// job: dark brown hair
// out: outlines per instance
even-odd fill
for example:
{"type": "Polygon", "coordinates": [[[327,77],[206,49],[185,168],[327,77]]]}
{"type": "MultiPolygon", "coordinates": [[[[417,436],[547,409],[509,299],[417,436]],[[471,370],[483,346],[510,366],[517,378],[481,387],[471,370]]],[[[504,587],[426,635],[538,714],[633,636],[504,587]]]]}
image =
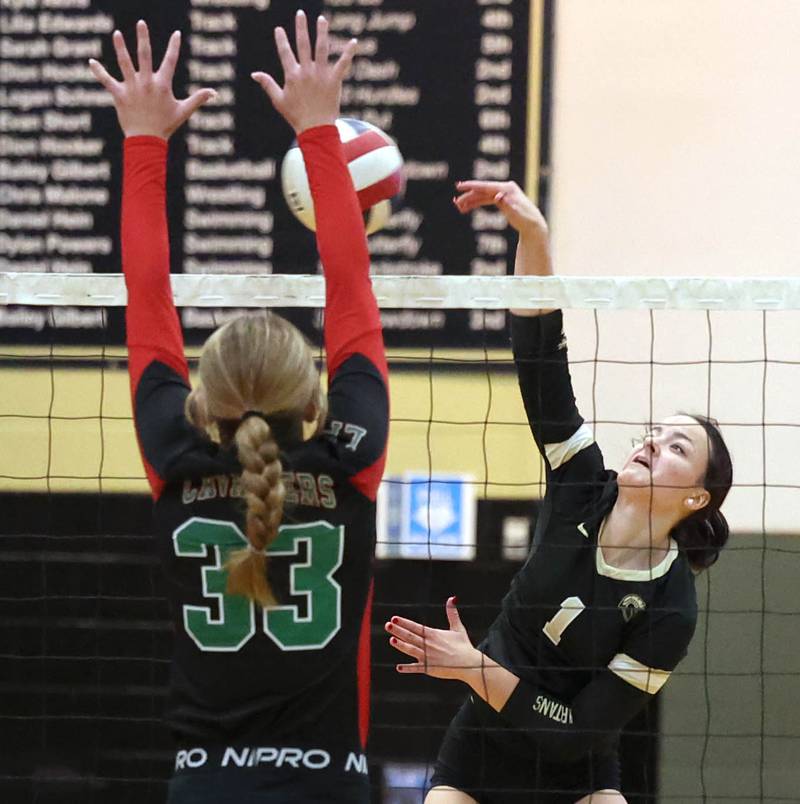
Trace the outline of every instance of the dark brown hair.
{"type": "Polygon", "coordinates": [[[671,534],[695,571],[699,572],[713,565],[717,560],[729,537],[729,526],[720,509],[732,485],[732,464],[731,457],[716,420],[699,414],[683,414],[695,419],[704,429],[708,440],[709,456],[705,473],[700,483],[710,496],[708,504],[673,526],[671,534]]]}

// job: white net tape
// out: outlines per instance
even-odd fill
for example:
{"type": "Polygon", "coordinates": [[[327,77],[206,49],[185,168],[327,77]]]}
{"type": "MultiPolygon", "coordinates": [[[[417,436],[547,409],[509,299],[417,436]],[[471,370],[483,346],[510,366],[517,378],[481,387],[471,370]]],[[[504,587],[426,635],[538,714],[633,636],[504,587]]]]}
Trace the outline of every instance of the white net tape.
{"type": "MultiPolygon", "coordinates": [[[[800,278],[583,277],[375,276],[372,283],[380,306],[385,308],[450,309],[491,309],[557,307],[574,309],[762,310],[800,310],[800,278]]],[[[172,281],[176,305],[180,307],[321,307],[324,302],[324,279],[320,276],[292,275],[173,275],[172,281]]],[[[6,273],[0,273],[0,304],[46,306],[124,306],[126,299],[123,277],[117,274],[6,273]]]]}

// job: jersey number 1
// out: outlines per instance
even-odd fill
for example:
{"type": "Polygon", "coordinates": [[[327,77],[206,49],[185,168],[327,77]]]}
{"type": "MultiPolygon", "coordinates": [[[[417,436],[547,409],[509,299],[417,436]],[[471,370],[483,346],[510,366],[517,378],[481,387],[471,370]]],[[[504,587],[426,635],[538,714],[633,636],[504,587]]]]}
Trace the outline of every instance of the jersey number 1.
{"type": "MultiPolygon", "coordinates": [[[[278,536],[268,548],[269,555],[298,556],[300,543],[306,541],[306,561],[291,563],[290,590],[292,595],[306,597],[306,613],[301,616],[297,605],[279,605],[263,612],[262,629],[284,651],[321,649],[328,644],[341,627],[341,587],[332,576],[342,563],[345,528],[320,521],[314,523],[281,526],[278,536]]],[[[173,538],[175,554],[180,557],[207,557],[211,547],[215,562],[202,568],[203,596],[217,601],[217,616],[210,606],[183,605],[184,629],[202,651],[235,652],[245,645],[256,631],[256,606],[243,596],[226,594],[227,574],[224,567],[229,551],[247,546],[247,539],[235,523],[194,517],[175,531],[173,538]]]]}
{"type": "Polygon", "coordinates": [[[552,643],[557,646],[560,642],[565,629],[584,611],[585,605],[578,596],[571,596],[562,601],[561,607],[557,614],[551,619],[545,623],[542,630],[552,643]]]}

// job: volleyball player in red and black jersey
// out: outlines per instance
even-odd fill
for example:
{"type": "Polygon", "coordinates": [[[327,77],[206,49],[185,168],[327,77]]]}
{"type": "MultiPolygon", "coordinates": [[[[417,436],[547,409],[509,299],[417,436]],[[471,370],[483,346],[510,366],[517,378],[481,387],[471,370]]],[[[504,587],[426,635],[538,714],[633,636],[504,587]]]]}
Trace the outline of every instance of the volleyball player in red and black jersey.
{"type": "Polygon", "coordinates": [[[342,81],[352,60],[355,43],[351,42],[336,63],[328,63],[327,23],[320,17],[313,57],[305,16],[297,13],[297,59],[282,28],[275,33],[286,81],[283,89],[267,74],[254,74],[278,110],[297,132],[314,198],[318,245],[326,280],[324,337],[330,390],[323,395],[309,345],[289,322],[270,313],[238,318],[215,331],[202,350],[199,384],[191,391],[180,328],[171,295],[165,196],[166,139],[214,92],[205,90],[180,103],[171,93],[180,37],[173,35],[161,68],[153,73],[147,27],[138,23],[138,72],[118,31],[113,38],[124,81],[116,82],[97,62],[90,64],[97,78],[111,92],[125,136],[122,223],[123,268],[128,291],[127,340],[136,433],[154,499],[158,548],[166,573],[175,631],[172,680],[166,718],[179,744],[169,802],[366,802],[369,797],[365,752],[368,718],[369,624],[376,493],[384,465],[388,428],[388,384],[379,313],[372,291],[363,219],[335,125],[342,81]]]}
{"type": "MultiPolygon", "coordinates": [[[[417,662],[398,666],[398,671],[462,680],[473,690],[451,724],[439,754],[426,804],[538,802],[542,804],[624,804],[616,746],[619,730],[659,691],[686,653],[698,618],[694,575],[712,564],[728,537],[728,527],[719,509],[733,481],[730,457],[716,425],[702,416],[677,415],[653,426],[618,474],[607,469],[592,433],[577,410],[572,388],[560,311],[518,311],[512,318],[512,340],[521,393],[533,435],[545,462],[547,489],[537,521],[531,554],[515,578],[498,617],[478,650],[471,644],[452,598],[446,604],[450,630],[432,629],[398,616],[386,624],[393,645],[417,662]]],[[[519,234],[516,275],[552,274],[547,227],[541,213],[514,183],[462,182],[456,204],[463,214],[482,205],[496,205],[519,234]]]]}

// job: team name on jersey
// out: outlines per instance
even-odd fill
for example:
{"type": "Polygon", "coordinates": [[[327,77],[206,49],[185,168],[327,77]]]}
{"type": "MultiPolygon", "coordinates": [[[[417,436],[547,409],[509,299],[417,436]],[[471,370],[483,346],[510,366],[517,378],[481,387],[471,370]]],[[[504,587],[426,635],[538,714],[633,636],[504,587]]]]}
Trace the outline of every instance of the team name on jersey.
{"type": "Polygon", "coordinates": [[[182,493],[182,503],[187,505],[199,501],[221,498],[242,498],[246,495],[240,477],[236,475],[214,475],[197,481],[189,480],[184,481],[182,493]]]}
{"type": "Polygon", "coordinates": [[[565,724],[573,724],[573,717],[571,708],[559,702],[550,699],[543,695],[538,695],[532,708],[536,712],[555,721],[565,724]]]}
{"type": "Polygon", "coordinates": [[[337,508],[337,501],[333,487],[335,481],[327,474],[314,474],[302,472],[283,472],[283,479],[285,490],[285,503],[290,504],[296,504],[329,509],[337,508]]]}
{"type": "MultiPolygon", "coordinates": [[[[334,481],[329,475],[287,471],[281,474],[286,493],[285,500],[287,504],[303,505],[328,509],[336,508],[337,502],[334,490],[334,481]]],[[[246,492],[238,475],[214,475],[197,481],[187,480],[183,484],[182,503],[188,505],[196,502],[220,498],[243,498],[246,492]]]]}

